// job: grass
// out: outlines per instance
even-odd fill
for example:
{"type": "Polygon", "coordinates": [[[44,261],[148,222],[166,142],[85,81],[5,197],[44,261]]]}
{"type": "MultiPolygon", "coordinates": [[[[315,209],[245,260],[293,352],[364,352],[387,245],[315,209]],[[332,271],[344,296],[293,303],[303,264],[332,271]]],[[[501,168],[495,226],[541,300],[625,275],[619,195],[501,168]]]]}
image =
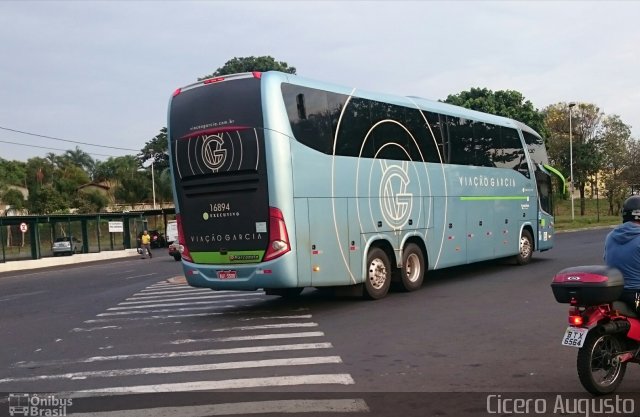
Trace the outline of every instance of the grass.
{"type": "Polygon", "coordinates": [[[609,208],[607,200],[603,199],[598,200],[585,198],[585,216],[580,215],[580,198],[574,198],[574,218],[572,221],[571,207],[571,203],[570,199],[564,200],[556,199],[554,208],[555,214],[555,230],[573,230],[583,228],[617,225],[621,223],[621,215],[608,215],[609,208]]]}

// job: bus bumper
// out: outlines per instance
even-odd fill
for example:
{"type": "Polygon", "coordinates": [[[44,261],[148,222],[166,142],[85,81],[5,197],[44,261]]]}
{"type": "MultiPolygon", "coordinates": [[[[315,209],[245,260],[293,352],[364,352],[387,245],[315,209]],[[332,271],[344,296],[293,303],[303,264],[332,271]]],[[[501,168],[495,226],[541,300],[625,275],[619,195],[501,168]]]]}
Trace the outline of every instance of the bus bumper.
{"type": "Polygon", "coordinates": [[[263,288],[294,288],[298,286],[296,258],[289,253],[272,261],[256,264],[208,265],[191,263],[183,259],[183,267],[186,279],[190,286],[204,288],[210,288],[214,290],[242,290],[251,291],[263,288]]]}

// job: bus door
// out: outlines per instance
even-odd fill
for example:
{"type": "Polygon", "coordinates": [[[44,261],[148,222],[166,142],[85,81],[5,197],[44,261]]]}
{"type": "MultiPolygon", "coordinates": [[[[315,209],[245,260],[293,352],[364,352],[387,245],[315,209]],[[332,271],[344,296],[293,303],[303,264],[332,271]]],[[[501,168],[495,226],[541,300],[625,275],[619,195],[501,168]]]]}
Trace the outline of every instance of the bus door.
{"type": "Polygon", "coordinates": [[[537,164],[535,174],[538,198],[538,224],[537,249],[542,251],[550,249],[553,245],[553,237],[555,232],[554,227],[552,182],[551,173],[558,175],[564,183],[564,177],[556,170],[547,165],[537,164]]]}

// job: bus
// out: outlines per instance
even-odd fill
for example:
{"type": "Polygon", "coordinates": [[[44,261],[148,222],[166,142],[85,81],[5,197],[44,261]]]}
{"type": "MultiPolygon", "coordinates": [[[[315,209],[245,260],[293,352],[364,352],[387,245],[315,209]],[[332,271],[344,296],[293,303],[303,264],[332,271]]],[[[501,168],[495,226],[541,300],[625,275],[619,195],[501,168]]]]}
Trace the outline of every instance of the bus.
{"type": "Polygon", "coordinates": [[[518,121],[426,99],[379,94],[307,79],[294,75],[271,71],[236,74],[209,78],[176,90],[171,97],[168,112],[169,153],[180,248],[185,276],[190,286],[224,290],[263,290],[269,295],[296,296],[306,287],[347,287],[368,299],[384,298],[392,284],[409,292],[420,288],[428,271],[497,258],[512,258],[517,264],[527,264],[535,251],[545,251],[553,247],[552,174],[543,140],[533,129],[518,121]]]}

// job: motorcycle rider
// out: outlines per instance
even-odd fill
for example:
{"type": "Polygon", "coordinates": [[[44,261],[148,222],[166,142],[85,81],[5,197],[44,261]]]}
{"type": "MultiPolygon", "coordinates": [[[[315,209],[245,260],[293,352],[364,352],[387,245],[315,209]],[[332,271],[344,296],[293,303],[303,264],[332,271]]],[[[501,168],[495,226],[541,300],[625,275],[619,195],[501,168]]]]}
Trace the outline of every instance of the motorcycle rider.
{"type": "Polygon", "coordinates": [[[607,266],[616,268],[621,271],[624,279],[624,288],[623,293],[620,299],[635,308],[636,312],[640,313],[640,195],[635,195],[630,197],[625,200],[622,210],[623,223],[619,225],[607,235],[605,242],[604,257],[607,266]]]}

